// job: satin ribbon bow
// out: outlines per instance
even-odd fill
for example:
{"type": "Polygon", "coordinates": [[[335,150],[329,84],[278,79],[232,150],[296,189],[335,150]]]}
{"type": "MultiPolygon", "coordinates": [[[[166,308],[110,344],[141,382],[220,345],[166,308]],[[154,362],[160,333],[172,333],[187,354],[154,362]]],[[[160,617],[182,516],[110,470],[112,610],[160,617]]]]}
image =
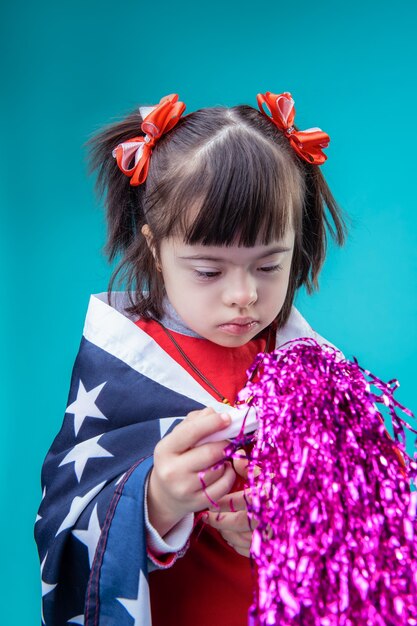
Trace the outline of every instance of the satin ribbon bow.
{"type": "Polygon", "coordinates": [[[112,154],[116,159],[118,166],[123,173],[131,178],[130,183],[131,186],[137,186],[143,183],[146,179],[148,173],[150,158],[154,146],[158,139],[165,133],[172,129],[177,123],[186,107],[185,103],[178,101],[178,94],[172,94],[162,98],[156,107],[144,107],[140,109],[143,119],[141,126],[141,130],[145,133],[145,136],[138,136],[121,143],[113,150],[112,154]]]}
{"type": "Polygon", "coordinates": [[[260,111],[278,127],[283,132],[298,155],[307,162],[318,165],[323,164],[327,158],[322,149],[327,148],[330,140],[329,136],[319,128],[310,128],[303,131],[297,131],[293,126],[295,115],[294,101],[290,93],[274,94],[270,92],[257,95],[257,100],[260,111]],[[264,110],[263,105],[266,105],[270,113],[270,117],[264,110]]]}

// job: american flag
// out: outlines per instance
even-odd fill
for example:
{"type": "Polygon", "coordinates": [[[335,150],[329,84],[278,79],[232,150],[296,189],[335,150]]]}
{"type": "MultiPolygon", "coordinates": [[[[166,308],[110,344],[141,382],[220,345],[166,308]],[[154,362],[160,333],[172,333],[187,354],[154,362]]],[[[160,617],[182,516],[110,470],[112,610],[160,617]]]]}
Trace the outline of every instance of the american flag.
{"type": "MultiPolygon", "coordinates": [[[[43,495],[35,526],[35,533],[41,564],[42,596],[42,625],[49,626],[80,624],[87,626],[151,626],[148,575],[153,566],[147,557],[144,518],[144,487],[153,462],[153,451],[157,442],[191,411],[209,406],[220,412],[225,409],[124,313],[126,294],[115,294],[114,306],[107,304],[107,293],[91,296],[80,347],[74,366],[66,411],[63,424],[46,457],[42,472],[43,495]]],[[[294,308],[289,321],[280,334],[280,344],[295,337],[312,336],[321,340],[294,308]]]]}

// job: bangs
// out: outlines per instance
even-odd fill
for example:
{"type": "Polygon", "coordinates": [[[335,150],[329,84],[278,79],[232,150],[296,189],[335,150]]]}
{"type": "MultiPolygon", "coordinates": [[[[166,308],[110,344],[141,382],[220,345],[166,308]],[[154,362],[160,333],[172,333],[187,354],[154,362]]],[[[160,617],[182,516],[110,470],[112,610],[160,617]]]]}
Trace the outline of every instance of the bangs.
{"type": "Polygon", "coordinates": [[[282,238],[290,225],[296,226],[299,222],[303,199],[303,184],[297,167],[268,141],[256,133],[249,132],[242,126],[227,126],[202,148],[196,150],[168,181],[165,189],[156,190],[158,204],[169,198],[169,206],[158,229],[163,238],[179,234],[187,244],[253,246],[257,244],[266,244],[282,238]]]}

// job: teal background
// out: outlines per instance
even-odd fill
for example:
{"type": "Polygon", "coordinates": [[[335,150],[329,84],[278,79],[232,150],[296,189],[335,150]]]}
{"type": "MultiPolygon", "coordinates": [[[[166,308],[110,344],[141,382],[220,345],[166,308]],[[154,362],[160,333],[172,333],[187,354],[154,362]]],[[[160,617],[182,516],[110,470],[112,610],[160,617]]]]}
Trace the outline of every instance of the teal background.
{"type": "Polygon", "coordinates": [[[351,215],[350,239],[343,250],[331,248],[321,279],[321,291],[313,297],[298,296],[299,308],[319,332],[385,380],[396,376],[402,383],[396,397],[415,411],[417,281],[415,176],[416,26],[417,9],[414,2],[302,1],[262,4],[239,0],[202,4],[186,0],[181,3],[93,0],[3,3],[0,31],[2,75],[2,164],[0,253],[2,285],[1,321],[4,365],[1,375],[2,418],[0,443],[2,508],[1,521],[1,624],[30,626],[39,623],[40,585],[32,528],[40,498],[40,469],[43,458],[63,419],[73,361],[79,344],[89,294],[105,290],[110,272],[101,251],[105,236],[103,213],[93,194],[93,181],[87,177],[83,144],[96,129],[141,103],[154,104],[165,94],[177,92],[190,110],[217,104],[255,103],[258,91],[291,91],[295,99],[299,127],[320,126],[332,136],[324,172],[340,204],[351,215]]]}

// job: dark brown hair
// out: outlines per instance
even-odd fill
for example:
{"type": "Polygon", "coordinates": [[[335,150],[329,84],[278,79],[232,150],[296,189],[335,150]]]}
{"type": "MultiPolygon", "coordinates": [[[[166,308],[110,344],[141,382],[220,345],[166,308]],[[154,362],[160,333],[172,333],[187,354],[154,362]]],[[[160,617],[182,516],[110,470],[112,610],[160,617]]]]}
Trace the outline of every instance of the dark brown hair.
{"type": "Polygon", "coordinates": [[[97,190],[106,198],[108,235],[105,252],[111,262],[120,254],[120,262],[112,274],[108,288],[109,302],[116,277],[130,293],[129,313],[160,319],[163,313],[162,301],[164,294],[163,280],[141,230],[144,224],[149,223],[157,256],[162,238],[180,234],[188,244],[253,246],[257,243],[266,244],[283,236],[290,223],[295,229],[295,244],[287,296],[277,319],[280,328],[288,319],[296,290],[304,284],[309,294],[318,287],[318,276],[325,257],[327,244],[326,227],[338,245],[343,245],[346,229],[342,215],[318,166],[309,164],[298,157],[283,134],[263,114],[251,107],[242,105],[230,108],[220,107],[201,109],[180,119],[176,126],[159,140],[152,153],[148,177],[141,186],[130,186],[130,179],[119,170],[111,151],[120,143],[143,134],[140,128],[142,120],[139,112],[134,112],[121,121],[106,128],[89,141],[92,171],[97,170],[97,190]]]}

